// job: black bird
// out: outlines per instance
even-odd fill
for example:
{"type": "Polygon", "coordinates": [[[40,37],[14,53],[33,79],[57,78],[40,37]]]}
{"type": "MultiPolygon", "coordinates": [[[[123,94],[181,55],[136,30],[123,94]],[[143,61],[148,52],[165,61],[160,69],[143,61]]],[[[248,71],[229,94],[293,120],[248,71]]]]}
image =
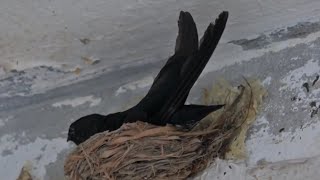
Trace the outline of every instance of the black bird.
{"type": "Polygon", "coordinates": [[[106,115],[93,114],[85,116],[72,123],[69,128],[68,139],[78,145],[97,133],[109,130],[112,131],[120,128],[122,124],[137,121],[142,121],[158,125],[164,125],[168,124],[179,125],[187,127],[196,123],[212,112],[217,110],[223,107],[223,105],[212,105],[208,106],[198,105],[184,105],[190,91],[196,81],[205,67],[216,47],[224,31],[228,17],[228,12],[225,11],[221,13],[214,23],[210,23],[200,41],[200,46],[199,48],[197,28],[194,21],[190,13],[181,11],[178,22],[179,32],[176,41],[175,53],[168,60],[155,79],[150,89],[145,97],[135,106],[125,111],[106,115]]]}

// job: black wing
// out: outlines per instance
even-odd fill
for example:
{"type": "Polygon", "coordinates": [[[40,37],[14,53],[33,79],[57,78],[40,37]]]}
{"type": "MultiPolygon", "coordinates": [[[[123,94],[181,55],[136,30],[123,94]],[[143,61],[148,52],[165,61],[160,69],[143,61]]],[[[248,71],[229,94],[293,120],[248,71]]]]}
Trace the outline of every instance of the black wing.
{"type": "MultiPolygon", "coordinates": [[[[182,78],[183,73],[181,72],[186,61],[188,57],[198,51],[198,38],[197,29],[194,21],[190,13],[181,11],[180,14],[178,23],[179,31],[176,41],[175,54],[171,56],[165,65],[160,71],[153,83],[148,93],[135,107],[147,113],[148,117],[152,117],[165,105],[166,101],[170,98],[180,82],[182,78]]],[[[184,99],[185,102],[187,94],[184,99]]],[[[157,121],[153,122],[157,124],[157,121]]]]}
{"type": "Polygon", "coordinates": [[[161,121],[160,125],[161,124],[165,124],[170,122],[170,119],[176,111],[184,105],[184,101],[190,90],[202,72],[214,51],[222,35],[225,28],[228,17],[228,12],[222,12],[216,20],[214,24],[210,24],[205,32],[200,45],[200,49],[195,53],[189,56],[187,60],[182,65],[182,69],[179,71],[181,79],[179,81],[176,85],[173,92],[171,93],[169,98],[167,99],[165,104],[155,116],[154,115],[155,120],[161,121]]]}

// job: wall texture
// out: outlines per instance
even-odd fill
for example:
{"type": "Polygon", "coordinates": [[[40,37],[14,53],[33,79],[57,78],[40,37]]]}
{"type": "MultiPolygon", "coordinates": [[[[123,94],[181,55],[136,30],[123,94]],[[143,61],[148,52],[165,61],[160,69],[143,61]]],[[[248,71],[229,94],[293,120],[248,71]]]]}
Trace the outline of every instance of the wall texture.
{"type": "Polygon", "coordinates": [[[180,10],[190,11],[194,17],[201,35],[207,25],[223,10],[230,11],[230,18],[225,32],[217,49],[189,98],[188,102],[198,102],[201,88],[210,86],[219,75],[239,85],[241,75],[257,77],[263,81],[269,93],[263,110],[247,138],[248,158],[242,162],[233,162],[217,161],[219,168],[212,168],[206,178],[211,179],[224,174],[229,162],[237,167],[228,175],[231,179],[235,177],[258,177],[264,179],[286,173],[288,177],[297,178],[294,170],[302,164],[291,159],[298,159],[308,165],[303,166],[302,176],[310,175],[311,179],[317,177],[317,171],[310,172],[305,169],[315,169],[319,163],[318,158],[310,159],[319,155],[319,116],[309,117],[313,110],[309,103],[315,101],[319,106],[320,84],[315,84],[308,93],[301,87],[304,82],[312,82],[320,70],[319,60],[320,56],[320,2],[315,0],[242,0],[238,1],[228,0],[109,0],[24,0],[1,0],[0,5],[0,174],[4,179],[12,180],[17,177],[22,166],[29,163],[32,168],[33,175],[39,179],[63,179],[63,158],[73,146],[66,142],[66,132],[70,123],[81,116],[94,112],[105,113],[117,111],[124,108],[129,100],[131,105],[149,89],[154,77],[168,57],[172,54],[177,33],[177,19],[180,10]],[[261,171],[254,169],[262,163],[266,166],[261,171]],[[274,171],[275,167],[282,167],[283,163],[286,168],[274,171]],[[292,97],[296,97],[298,101],[291,101],[292,97]],[[211,173],[217,170],[221,173],[211,173]]]}

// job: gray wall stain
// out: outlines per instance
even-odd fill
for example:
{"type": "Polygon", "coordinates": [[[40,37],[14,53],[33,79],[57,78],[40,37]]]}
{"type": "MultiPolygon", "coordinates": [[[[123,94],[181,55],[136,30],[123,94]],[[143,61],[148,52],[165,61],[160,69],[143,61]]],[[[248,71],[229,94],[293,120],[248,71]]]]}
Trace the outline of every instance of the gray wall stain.
{"type": "Polygon", "coordinates": [[[266,34],[262,34],[257,37],[258,38],[249,39],[245,39],[233,40],[228,43],[230,43],[241,46],[243,50],[260,49],[265,48],[272,43],[275,42],[285,41],[286,40],[296,38],[304,38],[310,34],[320,31],[320,22],[299,22],[299,23],[293,26],[283,29],[277,30],[267,35],[266,34]]]}

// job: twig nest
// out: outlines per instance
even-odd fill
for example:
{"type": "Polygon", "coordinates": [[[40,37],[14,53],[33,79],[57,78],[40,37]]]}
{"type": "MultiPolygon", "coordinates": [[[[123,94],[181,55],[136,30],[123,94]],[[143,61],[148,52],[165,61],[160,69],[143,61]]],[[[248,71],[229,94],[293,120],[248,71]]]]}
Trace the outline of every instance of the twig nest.
{"type": "MultiPolygon", "coordinates": [[[[211,91],[206,90],[204,98],[206,104],[217,103],[226,103],[225,109],[214,112],[204,119],[196,126],[192,130],[186,131],[170,125],[164,126],[156,126],[151,124],[140,122],[125,124],[118,130],[111,132],[105,132],[97,134],[78,146],[66,159],[64,168],[66,177],[70,179],[83,179],[88,180],[111,179],[185,179],[192,176],[205,169],[213,161],[215,157],[225,157],[229,154],[230,157],[234,157],[240,154],[245,154],[244,143],[238,141],[239,134],[245,135],[248,128],[255,118],[257,111],[257,107],[261,104],[262,98],[266,93],[258,81],[251,81],[235,88],[231,87],[228,83],[221,81],[214,86],[211,91]],[[239,146],[240,152],[236,147],[239,146]],[[238,151],[231,150],[236,148],[238,151]]],[[[245,138],[240,138],[243,142],[245,138]]]]}

